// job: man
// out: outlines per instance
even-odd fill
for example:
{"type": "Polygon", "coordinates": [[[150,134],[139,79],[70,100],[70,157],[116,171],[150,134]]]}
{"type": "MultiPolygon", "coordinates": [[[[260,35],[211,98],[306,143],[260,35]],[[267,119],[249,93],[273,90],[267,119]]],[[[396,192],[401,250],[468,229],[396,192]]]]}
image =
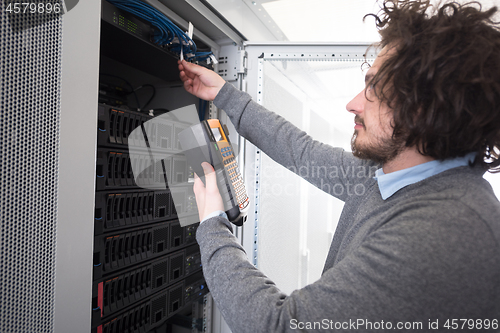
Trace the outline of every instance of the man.
{"type": "Polygon", "coordinates": [[[500,165],[498,151],[500,144],[500,30],[490,21],[497,8],[482,12],[474,5],[445,4],[430,16],[429,1],[386,1],[377,20],[381,35],[380,54],[366,74],[366,88],[347,105],[347,110],[354,114],[355,128],[351,153],[316,142],[282,118],[251,101],[250,96],[238,91],[212,72],[184,61],[179,63],[180,76],[187,91],[225,110],[238,132],[281,164],[296,170],[310,161],[318,166],[365,169],[367,173],[339,174],[337,178],[310,174],[307,180],[318,187],[323,182],[331,185],[362,184],[367,190],[361,195],[344,191],[340,198],[345,204],[321,277],[318,281],[288,295],[281,292],[276,285],[248,262],[244,251],[233,236],[230,223],[225,218],[212,167],[205,164],[206,188],[199,179],[194,183],[201,223],[197,232],[205,277],[215,301],[233,332],[340,331],[471,331],[500,330],[500,205],[489,184],[481,177],[487,169],[493,170],[500,165]],[[381,167],[373,174],[369,172],[375,166],[381,167]]]}

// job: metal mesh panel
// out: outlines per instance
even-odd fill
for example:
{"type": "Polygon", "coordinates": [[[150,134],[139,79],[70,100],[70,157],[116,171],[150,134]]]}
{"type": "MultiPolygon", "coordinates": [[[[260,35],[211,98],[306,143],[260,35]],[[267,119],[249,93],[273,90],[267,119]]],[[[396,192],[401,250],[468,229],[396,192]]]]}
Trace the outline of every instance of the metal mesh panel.
{"type": "Polygon", "coordinates": [[[62,19],[58,14],[48,15],[12,15],[8,18],[4,7],[8,2],[1,1],[0,38],[1,62],[0,129],[1,207],[2,213],[0,265],[0,295],[1,303],[0,332],[53,332],[55,279],[56,227],[57,213],[59,138],[62,19]]]}
{"type": "Polygon", "coordinates": [[[157,146],[160,147],[168,149],[172,149],[172,137],[173,125],[171,124],[159,124],[157,125],[158,127],[157,146]]]}
{"type": "Polygon", "coordinates": [[[153,324],[161,320],[167,315],[166,310],[167,312],[166,306],[167,301],[167,297],[168,296],[164,295],[159,297],[152,301],[152,312],[154,316],[153,320],[153,324]]]}
{"type": "Polygon", "coordinates": [[[165,260],[160,263],[154,265],[153,268],[153,273],[152,277],[153,281],[153,289],[161,287],[161,286],[167,282],[167,278],[166,274],[168,271],[168,260],[165,260]]]}

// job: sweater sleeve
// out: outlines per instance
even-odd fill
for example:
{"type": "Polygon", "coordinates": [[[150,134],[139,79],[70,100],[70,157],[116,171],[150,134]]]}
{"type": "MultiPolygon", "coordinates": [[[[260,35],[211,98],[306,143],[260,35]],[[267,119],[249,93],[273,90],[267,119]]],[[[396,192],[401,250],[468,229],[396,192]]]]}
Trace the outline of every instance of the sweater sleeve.
{"type": "Polygon", "coordinates": [[[322,143],[313,139],[303,131],[299,129],[282,117],[266,109],[252,100],[250,95],[237,89],[227,82],[214,100],[214,104],[225,111],[231,120],[239,134],[244,137],[260,149],[275,161],[291,171],[298,174],[307,181],[324,191],[344,201],[350,192],[344,189],[357,184],[366,182],[366,180],[372,178],[378,167],[372,162],[356,158],[349,152],[322,143]]]}
{"type": "MultiPolygon", "coordinates": [[[[447,331],[443,326],[447,319],[460,318],[474,319],[497,318],[499,307],[495,300],[499,290],[498,284],[499,272],[498,246],[487,227],[464,207],[453,205],[443,208],[453,213],[437,222],[436,215],[423,212],[416,206],[369,234],[359,247],[352,250],[344,259],[324,273],[318,281],[288,295],[284,294],[273,282],[249,262],[244,251],[232,234],[230,223],[221,217],[214,217],[201,224],[197,232],[197,240],[201,247],[203,270],[209,288],[219,309],[233,332],[306,332],[359,332],[380,331],[427,331],[431,322],[439,321],[439,329],[434,331],[447,331]],[[413,325],[411,329],[399,325],[413,325]]],[[[442,209],[442,203],[433,208],[442,209]]]]}

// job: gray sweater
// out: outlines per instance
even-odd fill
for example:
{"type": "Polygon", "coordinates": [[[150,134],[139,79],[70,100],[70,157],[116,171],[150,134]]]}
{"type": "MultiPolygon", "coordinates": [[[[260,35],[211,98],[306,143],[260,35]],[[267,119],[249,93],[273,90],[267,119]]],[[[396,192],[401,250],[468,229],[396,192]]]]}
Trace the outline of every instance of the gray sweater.
{"type": "Polygon", "coordinates": [[[490,327],[489,332],[499,331],[500,309],[500,205],[489,184],[481,177],[485,171],[467,166],[454,168],[405,187],[384,201],[372,173],[377,167],[371,162],[358,159],[343,150],[317,142],[282,118],[252,101],[250,96],[226,84],[215,99],[216,106],[225,110],[238,132],[280,164],[295,170],[308,163],[327,168],[334,166],[350,171],[333,174],[316,173],[306,180],[334,195],[336,186],[358,186],[358,191],[343,191],[338,198],[346,202],[328,254],[321,279],[287,296],[268,278],[248,261],[246,254],[232,233],[231,223],[221,217],[210,218],[198,227],[197,239],[201,248],[203,271],[214,300],[234,333],[246,332],[339,331],[359,332],[366,331],[478,331],[480,321],[463,321],[467,319],[481,320],[482,327],[490,327]]]}

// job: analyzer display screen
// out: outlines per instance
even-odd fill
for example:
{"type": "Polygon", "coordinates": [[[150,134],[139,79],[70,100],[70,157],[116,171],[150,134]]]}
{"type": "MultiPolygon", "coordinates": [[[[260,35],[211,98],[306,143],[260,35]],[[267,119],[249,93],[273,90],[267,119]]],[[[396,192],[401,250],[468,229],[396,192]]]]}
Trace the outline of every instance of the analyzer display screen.
{"type": "Polygon", "coordinates": [[[220,132],[219,128],[211,128],[211,129],[216,141],[220,141],[222,140],[222,136],[220,132]]]}

